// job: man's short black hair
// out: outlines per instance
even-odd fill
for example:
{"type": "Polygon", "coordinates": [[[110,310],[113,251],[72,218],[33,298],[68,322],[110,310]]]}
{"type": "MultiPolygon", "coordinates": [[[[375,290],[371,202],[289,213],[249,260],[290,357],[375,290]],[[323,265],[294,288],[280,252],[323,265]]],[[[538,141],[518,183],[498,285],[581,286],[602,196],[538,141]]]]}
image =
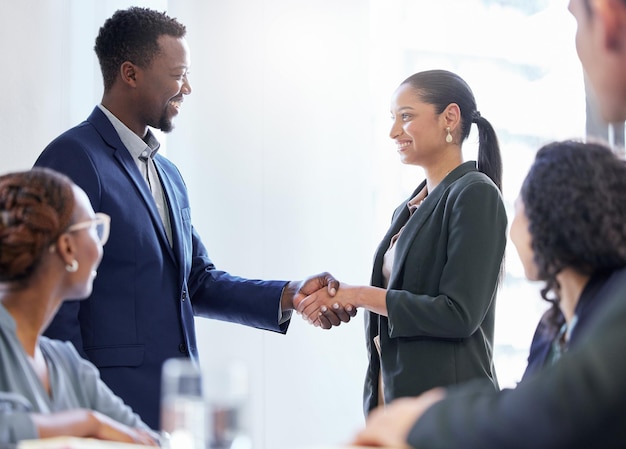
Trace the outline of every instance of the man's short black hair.
{"type": "Polygon", "coordinates": [[[116,11],[102,26],[96,39],[94,48],[98,58],[102,72],[105,92],[111,88],[115,81],[122,62],[129,61],[141,67],[148,67],[153,59],[159,52],[158,38],[164,34],[178,38],[184,37],[186,33],[186,27],[163,12],[140,7],[131,7],[127,9],[116,11]]]}

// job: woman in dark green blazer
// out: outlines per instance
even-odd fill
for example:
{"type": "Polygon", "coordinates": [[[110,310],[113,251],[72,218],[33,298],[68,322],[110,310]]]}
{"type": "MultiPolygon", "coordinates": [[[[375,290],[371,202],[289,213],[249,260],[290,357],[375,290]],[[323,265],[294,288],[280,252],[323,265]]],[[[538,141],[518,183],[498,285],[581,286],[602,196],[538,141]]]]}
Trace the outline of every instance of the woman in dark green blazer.
{"type": "Polygon", "coordinates": [[[441,70],[416,73],[403,82],[394,93],[391,104],[393,122],[390,137],[395,140],[402,163],[422,166],[427,177],[394,212],[391,226],[377,249],[370,286],[342,285],[333,299],[322,293],[311,295],[297,309],[312,322],[335,304],[360,307],[368,310],[365,321],[369,361],[364,390],[364,407],[366,414],[376,406],[399,397],[416,395],[433,387],[455,384],[474,378],[484,378],[498,388],[493,362],[493,347],[496,292],[501,273],[506,240],[507,217],[501,195],[501,156],[495,132],[489,122],[480,115],[471,89],[457,74],[441,70]],[[477,124],[479,139],[478,161],[463,162],[462,144],[468,137],[472,123],[477,124]]]}

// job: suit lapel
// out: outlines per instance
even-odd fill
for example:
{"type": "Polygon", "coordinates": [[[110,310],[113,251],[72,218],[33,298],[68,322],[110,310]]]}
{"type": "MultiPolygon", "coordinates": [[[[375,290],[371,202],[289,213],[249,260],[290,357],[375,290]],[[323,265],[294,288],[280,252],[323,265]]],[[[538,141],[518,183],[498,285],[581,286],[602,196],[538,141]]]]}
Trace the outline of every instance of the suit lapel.
{"type": "Polygon", "coordinates": [[[155,166],[163,187],[163,191],[167,205],[170,219],[172,240],[172,245],[167,245],[170,250],[171,255],[177,260],[183,260],[183,246],[180,238],[179,231],[184,229],[181,220],[180,209],[174,187],[171,182],[170,177],[166,175],[165,171],[158,156],[154,158],[155,166]]]}
{"type": "MultiPolygon", "coordinates": [[[[405,227],[402,231],[402,236],[397,240],[395,252],[394,267],[389,283],[390,287],[394,285],[404,263],[414,241],[424,224],[429,218],[448,189],[450,185],[467,173],[471,171],[476,171],[475,162],[469,161],[460,165],[446,176],[442,181],[425,199],[421,204],[418,209],[409,219],[405,227]]],[[[418,193],[425,184],[424,182],[414,193],[412,197],[418,193]]]]}
{"type": "MultiPolygon", "coordinates": [[[[117,160],[120,166],[136,189],[148,210],[154,226],[161,242],[165,248],[169,248],[170,255],[174,258],[173,254],[166,235],[165,230],[153,197],[148,186],[128,149],[124,146],[110,121],[100,109],[96,107],[88,119],[98,131],[106,142],[113,150],[113,158],[117,160]]],[[[159,170],[159,177],[164,178],[159,170]]]]}
{"type": "Polygon", "coordinates": [[[396,208],[393,215],[392,222],[390,227],[377,249],[374,261],[371,284],[375,286],[382,287],[384,283],[382,272],[385,254],[389,248],[391,240],[402,228],[406,224],[410,214],[406,203],[425,186],[425,180],[416,190],[409,199],[405,200],[401,205],[396,208]]]}

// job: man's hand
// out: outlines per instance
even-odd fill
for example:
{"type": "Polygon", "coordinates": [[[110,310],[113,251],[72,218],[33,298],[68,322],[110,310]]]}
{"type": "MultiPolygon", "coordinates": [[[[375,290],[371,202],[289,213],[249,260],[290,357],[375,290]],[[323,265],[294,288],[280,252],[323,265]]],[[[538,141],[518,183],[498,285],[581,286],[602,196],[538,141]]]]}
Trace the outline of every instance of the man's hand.
{"type": "MultiPolygon", "coordinates": [[[[322,289],[331,297],[335,295],[341,284],[329,273],[325,272],[309,277],[302,281],[291,281],[284,290],[281,299],[281,306],[283,311],[297,309],[300,303],[308,296],[322,289]]],[[[339,308],[320,315],[319,319],[313,323],[316,325],[325,329],[340,325],[341,322],[349,322],[351,317],[356,316],[356,308],[349,311],[343,308],[339,308]]]]}
{"type": "Polygon", "coordinates": [[[344,283],[341,288],[332,296],[324,289],[320,289],[300,301],[296,308],[296,312],[302,315],[302,317],[314,325],[320,326],[323,319],[330,321],[334,315],[341,317],[348,314],[348,319],[356,315],[357,307],[357,293],[360,288],[347,285],[344,283]]]}

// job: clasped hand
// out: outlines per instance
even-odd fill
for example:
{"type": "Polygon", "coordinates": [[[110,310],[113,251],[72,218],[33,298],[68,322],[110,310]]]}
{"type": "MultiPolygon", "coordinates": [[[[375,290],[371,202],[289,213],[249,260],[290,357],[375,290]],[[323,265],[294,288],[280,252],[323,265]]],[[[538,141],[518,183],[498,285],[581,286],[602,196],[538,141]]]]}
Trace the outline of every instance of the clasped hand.
{"type": "Polygon", "coordinates": [[[293,301],[293,306],[297,313],[314,326],[329,329],[334,326],[338,326],[343,322],[348,323],[350,319],[356,315],[357,309],[350,300],[350,290],[349,286],[343,287],[333,276],[328,273],[323,273],[303,281],[293,301]]]}

